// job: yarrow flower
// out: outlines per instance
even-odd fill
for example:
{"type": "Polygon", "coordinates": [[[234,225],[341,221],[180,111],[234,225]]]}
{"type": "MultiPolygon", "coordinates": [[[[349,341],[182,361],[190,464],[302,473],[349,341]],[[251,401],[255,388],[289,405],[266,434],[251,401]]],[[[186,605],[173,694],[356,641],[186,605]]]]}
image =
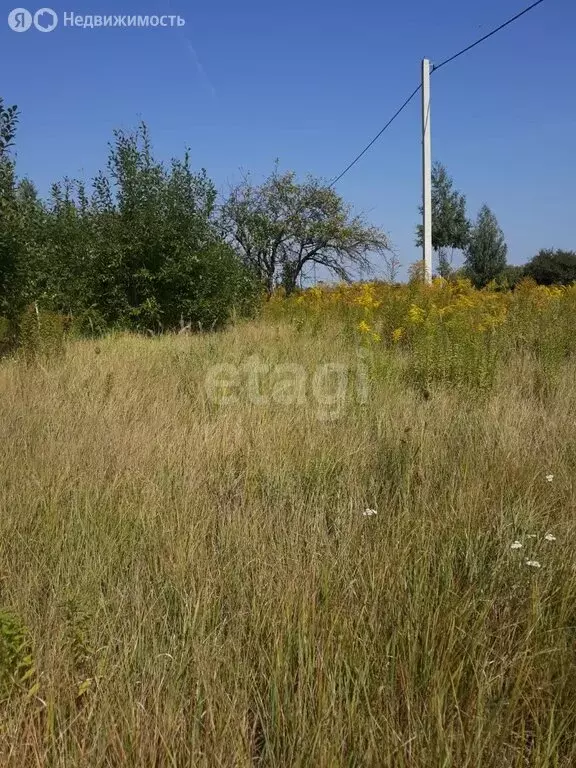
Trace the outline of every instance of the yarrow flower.
{"type": "Polygon", "coordinates": [[[547,541],[551,542],[556,541],[556,537],[551,533],[547,533],[544,537],[546,541],[547,541]]]}
{"type": "Polygon", "coordinates": [[[545,477],[547,481],[548,482],[552,482],[554,478],[554,475],[550,473],[548,475],[547,473],[545,477]]]}
{"type": "Polygon", "coordinates": [[[520,541],[516,540],[510,546],[510,548],[514,550],[522,548],[523,545],[522,544],[520,541]]]}
{"type": "Polygon", "coordinates": [[[363,515],[367,517],[377,515],[377,510],[368,508],[364,510],[363,515]]]}
{"type": "Polygon", "coordinates": [[[541,566],[540,562],[539,562],[535,560],[526,560],[526,565],[530,567],[536,568],[540,568],[541,566]]]}

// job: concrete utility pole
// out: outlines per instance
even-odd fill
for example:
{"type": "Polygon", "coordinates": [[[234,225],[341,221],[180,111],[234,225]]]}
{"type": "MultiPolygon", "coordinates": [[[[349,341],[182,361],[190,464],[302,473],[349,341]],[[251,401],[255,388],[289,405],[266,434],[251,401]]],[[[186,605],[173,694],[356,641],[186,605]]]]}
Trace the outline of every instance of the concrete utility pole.
{"type": "Polygon", "coordinates": [[[422,59],[422,163],[423,185],[423,255],[424,277],[426,283],[430,284],[432,280],[432,222],[431,143],[430,116],[430,63],[429,59],[422,59]]]}

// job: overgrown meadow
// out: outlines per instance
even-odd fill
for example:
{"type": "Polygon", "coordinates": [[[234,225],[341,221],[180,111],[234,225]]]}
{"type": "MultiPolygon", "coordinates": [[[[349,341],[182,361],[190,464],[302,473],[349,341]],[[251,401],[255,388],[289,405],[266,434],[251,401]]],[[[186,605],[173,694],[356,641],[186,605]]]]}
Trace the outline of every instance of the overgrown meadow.
{"type": "Polygon", "coordinates": [[[224,331],[149,337],[116,332],[92,341],[66,334],[58,316],[32,312],[23,319],[21,348],[0,365],[0,766],[30,766],[389,766],[394,768],[572,766],[576,763],[576,578],[575,542],[576,287],[546,288],[524,281],[513,293],[438,280],[430,287],[371,283],[317,288],[268,300],[257,319],[237,321],[224,331]]]}

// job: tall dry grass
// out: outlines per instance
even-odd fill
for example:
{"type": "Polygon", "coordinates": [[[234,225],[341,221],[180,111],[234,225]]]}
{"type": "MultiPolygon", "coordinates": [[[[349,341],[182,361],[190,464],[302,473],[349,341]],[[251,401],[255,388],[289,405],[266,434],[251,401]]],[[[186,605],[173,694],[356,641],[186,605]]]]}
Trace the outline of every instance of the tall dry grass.
{"type": "MultiPolygon", "coordinates": [[[[218,335],[148,339],[126,336],[69,344],[63,357],[44,361],[6,360],[0,368],[0,606],[21,628],[21,668],[4,669],[4,694],[0,709],[0,766],[31,766],[389,766],[393,768],[567,766],[576,765],[576,586],[575,557],[576,386],[573,363],[566,363],[546,397],[540,391],[538,363],[522,354],[501,367],[490,391],[476,394],[441,385],[422,396],[403,378],[408,363],[402,351],[368,351],[367,397],[359,397],[352,378],[336,414],[311,391],[312,374],[327,361],[357,366],[357,348],[336,324],[314,334],[301,327],[253,322],[218,335]],[[264,362],[301,364],[309,374],[304,404],[253,403],[244,378],[235,385],[236,403],[223,404],[208,396],[204,383],[211,365],[242,363],[255,354],[264,362]]],[[[4,622],[4,663],[14,644],[4,622]]]]}

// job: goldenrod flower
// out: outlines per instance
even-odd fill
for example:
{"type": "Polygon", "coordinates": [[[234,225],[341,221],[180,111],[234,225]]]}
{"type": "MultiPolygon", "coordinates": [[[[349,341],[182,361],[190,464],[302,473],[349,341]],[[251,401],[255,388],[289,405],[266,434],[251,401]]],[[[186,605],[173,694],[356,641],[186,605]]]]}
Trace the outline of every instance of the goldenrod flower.
{"type": "Polygon", "coordinates": [[[411,323],[417,324],[423,322],[425,315],[424,310],[420,307],[412,303],[408,312],[408,317],[411,323]]]}

